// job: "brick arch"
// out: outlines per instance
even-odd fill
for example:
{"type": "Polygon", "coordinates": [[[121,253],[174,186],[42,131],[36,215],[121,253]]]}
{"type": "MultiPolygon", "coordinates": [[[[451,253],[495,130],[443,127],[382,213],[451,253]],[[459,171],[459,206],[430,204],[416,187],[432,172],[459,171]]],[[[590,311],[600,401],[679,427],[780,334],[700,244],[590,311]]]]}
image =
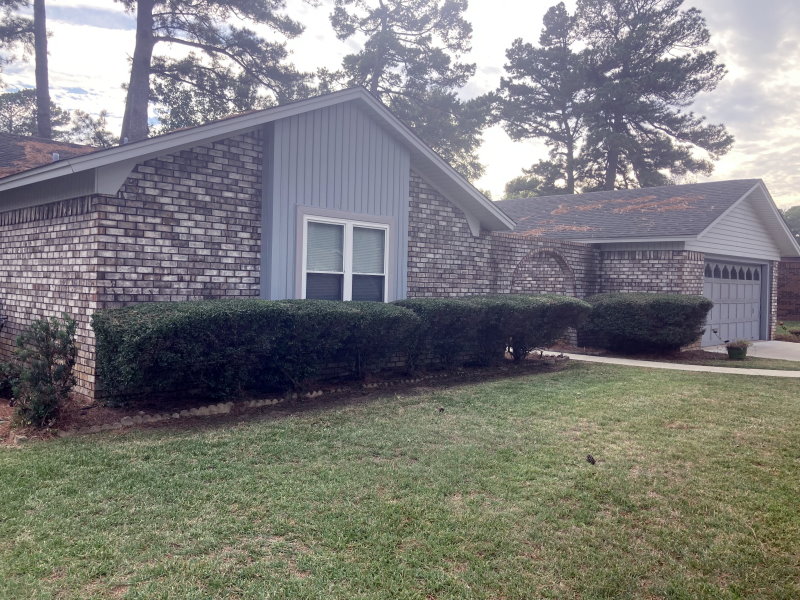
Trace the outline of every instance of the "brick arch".
{"type": "Polygon", "coordinates": [[[536,250],[526,255],[515,267],[510,286],[510,293],[532,294],[543,293],[548,293],[575,297],[577,288],[575,275],[573,270],[561,254],[552,250],[536,250]]]}

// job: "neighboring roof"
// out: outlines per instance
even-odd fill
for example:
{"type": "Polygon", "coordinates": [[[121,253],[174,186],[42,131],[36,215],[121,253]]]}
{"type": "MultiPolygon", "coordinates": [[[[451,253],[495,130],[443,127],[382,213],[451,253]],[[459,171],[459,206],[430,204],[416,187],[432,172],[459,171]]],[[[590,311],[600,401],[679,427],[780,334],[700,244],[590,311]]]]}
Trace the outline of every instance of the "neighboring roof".
{"type": "Polygon", "coordinates": [[[736,206],[745,201],[751,202],[784,256],[800,256],[800,248],[786,225],[762,180],[758,179],[743,179],[714,182],[597,192],[581,194],[538,197],[497,201],[497,205],[517,222],[513,232],[518,234],[571,240],[586,243],[642,242],[655,241],[684,241],[695,240],[705,234],[736,206]]]}
{"type": "Polygon", "coordinates": [[[248,113],[103,150],[38,167],[0,179],[0,203],[6,191],[94,170],[93,180],[88,181],[94,193],[115,194],[130,169],[138,162],[247,132],[273,121],[347,102],[355,102],[410,151],[412,167],[441,193],[463,210],[474,233],[481,227],[490,230],[513,230],[514,223],[496,204],[488,199],[423,142],[382,104],[364,88],[352,88],[262,110],[248,113]]]}
{"type": "Polygon", "coordinates": [[[757,179],[746,179],[706,183],[594,192],[582,194],[537,197],[500,201],[496,203],[516,222],[515,232],[556,238],[580,240],[596,240],[657,237],[662,238],[685,238],[698,235],[761,181],[757,179]]]}
{"type": "Polygon", "coordinates": [[[0,178],[8,176],[53,162],[53,154],[57,153],[60,160],[74,157],[97,151],[95,147],[56,141],[32,136],[22,136],[0,132],[0,178]]]}

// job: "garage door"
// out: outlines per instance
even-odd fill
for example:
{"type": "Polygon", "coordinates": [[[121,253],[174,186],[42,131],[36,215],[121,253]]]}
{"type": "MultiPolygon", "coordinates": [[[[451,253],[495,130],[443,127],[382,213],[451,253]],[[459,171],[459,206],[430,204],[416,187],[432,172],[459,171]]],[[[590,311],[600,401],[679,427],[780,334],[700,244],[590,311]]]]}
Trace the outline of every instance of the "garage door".
{"type": "Polygon", "coordinates": [[[716,345],[728,340],[755,340],[760,339],[762,275],[760,266],[752,265],[707,261],[705,266],[704,295],[715,303],[707,321],[707,326],[702,341],[703,346],[716,345]]]}

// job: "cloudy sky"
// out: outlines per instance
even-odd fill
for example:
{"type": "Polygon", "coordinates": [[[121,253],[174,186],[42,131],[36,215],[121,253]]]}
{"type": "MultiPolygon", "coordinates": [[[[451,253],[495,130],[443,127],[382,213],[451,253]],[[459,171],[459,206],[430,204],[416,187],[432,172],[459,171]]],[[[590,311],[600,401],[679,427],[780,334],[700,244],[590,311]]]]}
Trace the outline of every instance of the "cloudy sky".
{"type": "MultiPolygon", "coordinates": [[[[685,7],[694,6],[703,11],[712,35],[712,44],[730,71],[716,91],[698,98],[695,109],[713,122],[723,122],[736,137],[735,149],[719,162],[711,179],[764,178],[778,205],[785,207],[800,204],[800,12],[798,0],[686,0],[685,7]]],[[[124,93],[120,85],[128,78],[128,59],[134,47],[134,19],[112,0],[48,0],[51,93],[57,104],[70,109],[78,108],[95,113],[104,108],[111,113],[114,129],[118,129],[124,107],[124,93]]],[[[503,69],[505,50],[515,37],[537,41],[543,14],[554,1],[524,0],[470,0],[468,17],[474,28],[472,60],[477,63],[477,73],[464,92],[467,97],[497,88],[503,69]]],[[[320,8],[311,8],[299,0],[289,0],[293,16],[307,26],[304,34],[291,42],[294,63],[308,71],[323,66],[335,68],[349,48],[333,36],[327,19],[332,0],[322,0],[320,8]]],[[[505,183],[547,153],[538,142],[512,142],[499,127],[486,130],[481,155],[487,174],[476,184],[499,198],[505,183]]],[[[33,64],[9,66],[3,76],[8,90],[33,86],[33,64]]]]}

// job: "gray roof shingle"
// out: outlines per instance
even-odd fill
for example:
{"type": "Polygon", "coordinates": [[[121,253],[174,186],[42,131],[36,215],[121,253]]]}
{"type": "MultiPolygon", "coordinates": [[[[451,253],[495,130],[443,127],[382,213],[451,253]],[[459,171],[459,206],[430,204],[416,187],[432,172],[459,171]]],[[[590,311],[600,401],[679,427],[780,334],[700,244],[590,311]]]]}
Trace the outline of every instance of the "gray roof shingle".
{"type": "Polygon", "coordinates": [[[581,194],[538,197],[498,201],[497,205],[518,224],[514,232],[563,239],[609,239],[687,237],[699,234],[761,180],[758,179],[737,180],[610,191],[603,191],[581,194]]]}

